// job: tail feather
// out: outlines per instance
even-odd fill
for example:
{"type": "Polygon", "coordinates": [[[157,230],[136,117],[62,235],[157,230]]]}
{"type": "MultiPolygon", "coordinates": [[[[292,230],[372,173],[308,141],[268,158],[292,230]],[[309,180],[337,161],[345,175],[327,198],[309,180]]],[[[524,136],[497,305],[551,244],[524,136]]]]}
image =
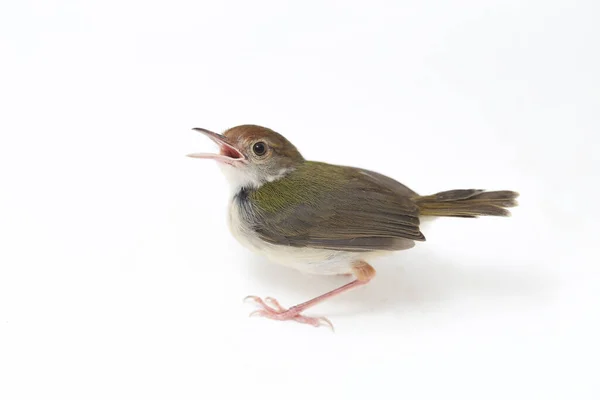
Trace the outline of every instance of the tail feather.
{"type": "Polygon", "coordinates": [[[420,210],[420,215],[462,217],[473,218],[481,216],[510,216],[510,212],[506,208],[514,207],[518,205],[516,199],[519,195],[516,191],[486,191],[478,189],[460,189],[436,193],[432,195],[415,197],[414,200],[420,210]]]}

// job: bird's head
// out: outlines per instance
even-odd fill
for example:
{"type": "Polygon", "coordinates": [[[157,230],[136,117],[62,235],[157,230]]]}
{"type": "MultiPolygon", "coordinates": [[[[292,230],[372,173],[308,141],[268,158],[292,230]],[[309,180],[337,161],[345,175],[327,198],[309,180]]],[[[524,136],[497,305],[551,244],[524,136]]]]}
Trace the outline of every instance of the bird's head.
{"type": "Polygon", "coordinates": [[[222,135],[202,128],[193,129],[206,135],[218,145],[220,150],[218,154],[202,153],[195,153],[187,155],[190,157],[216,160],[227,178],[235,189],[246,187],[258,187],[267,182],[271,182],[281,178],[293,170],[305,160],[293,144],[280,134],[270,129],[255,125],[240,125],[227,130],[222,135]]]}

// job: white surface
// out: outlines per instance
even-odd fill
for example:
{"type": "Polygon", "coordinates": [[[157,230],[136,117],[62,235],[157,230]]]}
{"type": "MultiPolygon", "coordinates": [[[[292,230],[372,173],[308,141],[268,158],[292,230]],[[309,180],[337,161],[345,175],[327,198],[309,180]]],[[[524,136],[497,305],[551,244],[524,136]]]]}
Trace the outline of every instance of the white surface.
{"type": "Polygon", "coordinates": [[[187,399],[232,398],[517,399],[599,399],[598,352],[600,291],[598,255],[598,142],[600,97],[597,1],[315,2],[115,2],[13,1],[0,5],[0,399],[187,399]],[[186,153],[215,149],[211,142],[190,130],[195,125],[219,131],[241,123],[265,124],[288,136],[308,158],[369,168],[392,176],[422,193],[457,188],[516,189],[523,195],[511,219],[443,220],[425,231],[428,242],[377,264],[378,276],[372,284],[316,308],[309,314],[330,316],[338,331],[246,317],[253,307],[240,301],[246,294],[272,295],[288,306],[345,283],[345,278],[307,277],[256,258],[238,245],[227,231],[225,217],[227,186],[214,163],[184,158],[186,153]]]}

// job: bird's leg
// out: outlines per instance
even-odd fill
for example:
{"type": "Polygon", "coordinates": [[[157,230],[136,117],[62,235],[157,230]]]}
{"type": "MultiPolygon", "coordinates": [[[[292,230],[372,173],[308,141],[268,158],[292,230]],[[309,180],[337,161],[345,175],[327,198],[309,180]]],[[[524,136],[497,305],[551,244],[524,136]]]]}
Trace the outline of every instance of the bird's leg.
{"type": "Polygon", "coordinates": [[[317,327],[323,324],[328,325],[333,329],[331,322],[326,317],[308,317],[300,314],[305,310],[315,305],[335,296],[367,283],[375,276],[375,269],[363,260],[352,267],[352,274],[356,279],[349,283],[331,291],[307,301],[287,309],[281,306],[275,299],[268,297],[263,300],[256,296],[248,296],[246,299],[254,300],[261,308],[250,314],[277,320],[293,320],[298,322],[312,325],[317,327]]]}

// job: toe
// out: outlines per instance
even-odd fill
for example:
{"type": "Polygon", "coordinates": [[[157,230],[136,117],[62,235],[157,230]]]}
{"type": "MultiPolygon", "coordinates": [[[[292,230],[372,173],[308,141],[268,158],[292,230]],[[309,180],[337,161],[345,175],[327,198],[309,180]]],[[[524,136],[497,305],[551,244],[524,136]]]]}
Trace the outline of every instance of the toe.
{"type": "Polygon", "coordinates": [[[280,305],[280,303],[275,299],[271,297],[266,297],[264,300],[264,302],[268,304],[273,308],[280,312],[284,312],[288,310],[286,309],[280,305]]]}
{"type": "Polygon", "coordinates": [[[259,317],[269,317],[269,314],[264,311],[266,310],[262,310],[256,310],[250,313],[249,316],[250,317],[258,316],[259,317]]]}
{"type": "Polygon", "coordinates": [[[333,325],[329,319],[325,317],[307,317],[302,315],[298,315],[292,319],[294,319],[294,321],[305,324],[311,325],[315,327],[325,326],[329,327],[333,332],[335,330],[334,329],[333,325]]]}
{"type": "Polygon", "coordinates": [[[249,314],[250,317],[257,316],[282,321],[289,320],[293,320],[299,323],[311,325],[315,327],[327,326],[334,332],[334,327],[330,320],[324,317],[309,317],[299,314],[300,311],[296,306],[289,309],[284,308],[277,300],[271,297],[267,297],[263,299],[257,296],[247,296],[243,301],[252,301],[260,307],[260,308],[249,314]]]}
{"type": "Polygon", "coordinates": [[[254,302],[267,311],[275,313],[279,311],[279,310],[270,306],[263,301],[260,297],[256,296],[248,296],[244,298],[244,302],[248,301],[252,301],[254,302]]]}

